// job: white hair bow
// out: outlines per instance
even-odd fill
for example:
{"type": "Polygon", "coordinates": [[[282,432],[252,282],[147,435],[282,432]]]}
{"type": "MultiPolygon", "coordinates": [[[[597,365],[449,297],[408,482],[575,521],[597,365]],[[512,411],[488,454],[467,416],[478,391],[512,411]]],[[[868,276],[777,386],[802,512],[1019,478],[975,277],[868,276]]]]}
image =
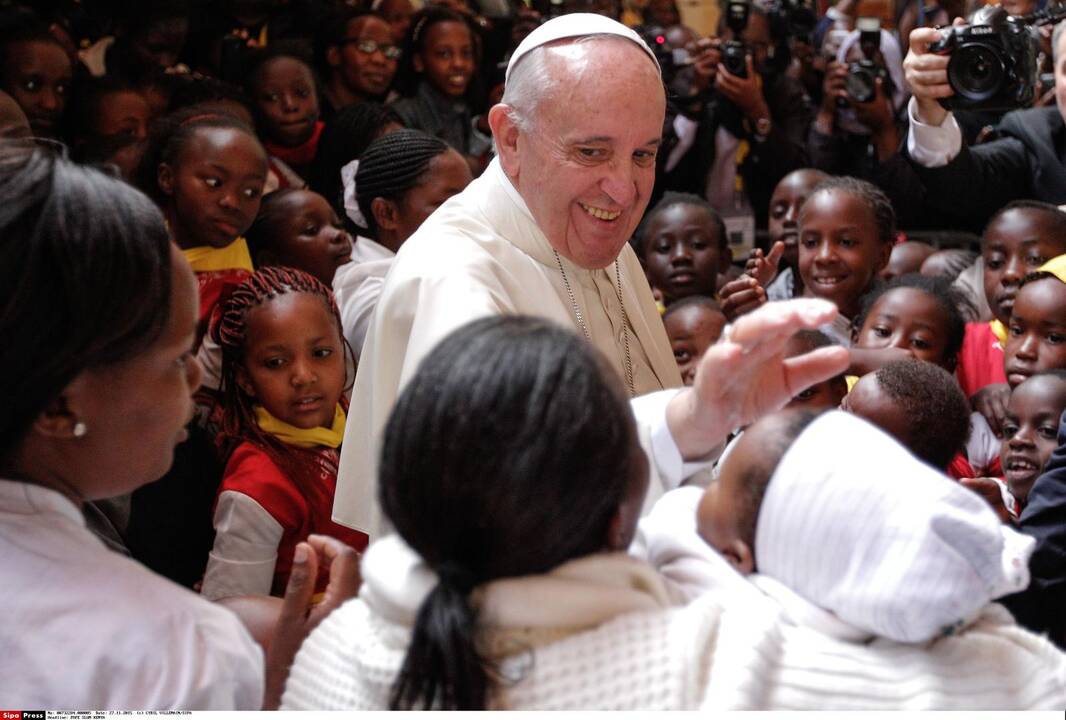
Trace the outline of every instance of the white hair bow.
{"type": "Polygon", "coordinates": [[[340,169],[343,188],[343,201],[345,212],[348,218],[359,227],[369,229],[369,225],[359,206],[356,195],[356,187],[355,178],[359,165],[359,159],[354,159],[340,169]]]}

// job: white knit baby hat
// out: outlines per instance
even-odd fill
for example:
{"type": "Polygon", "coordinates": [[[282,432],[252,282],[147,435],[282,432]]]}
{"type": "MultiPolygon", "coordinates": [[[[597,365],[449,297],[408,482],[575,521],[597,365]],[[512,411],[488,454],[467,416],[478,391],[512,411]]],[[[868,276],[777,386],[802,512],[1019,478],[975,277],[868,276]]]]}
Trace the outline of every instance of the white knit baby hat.
{"type": "Polygon", "coordinates": [[[755,542],[757,572],[775,579],[812,603],[865,632],[903,642],[922,642],[951,633],[970,622],[991,600],[1026,588],[1029,581],[1028,560],[1036,541],[1003,525],[984,499],[917,460],[891,437],[855,415],[834,411],[817,418],[786,451],[770,481],[759,513],[755,542]]]}

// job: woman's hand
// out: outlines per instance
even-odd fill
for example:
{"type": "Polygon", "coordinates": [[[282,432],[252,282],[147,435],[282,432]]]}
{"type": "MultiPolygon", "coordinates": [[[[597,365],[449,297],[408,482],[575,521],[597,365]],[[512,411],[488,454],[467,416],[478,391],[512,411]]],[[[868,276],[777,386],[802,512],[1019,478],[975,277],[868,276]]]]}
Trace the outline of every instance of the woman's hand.
{"type": "Polygon", "coordinates": [[[266,659],[266,686],[264,698],[264,710],[278,709],[291,665],[301,644],[319,622],[337,607],[357,595],[361,582],[359,566],[360,556],[354,549],[331,537],[311,534],[307,540],[296,545],[292,568],[276,626],[266,659]],[[329,582],[321,602],[311,605],[320,563],[329,566],[329,582]]]}

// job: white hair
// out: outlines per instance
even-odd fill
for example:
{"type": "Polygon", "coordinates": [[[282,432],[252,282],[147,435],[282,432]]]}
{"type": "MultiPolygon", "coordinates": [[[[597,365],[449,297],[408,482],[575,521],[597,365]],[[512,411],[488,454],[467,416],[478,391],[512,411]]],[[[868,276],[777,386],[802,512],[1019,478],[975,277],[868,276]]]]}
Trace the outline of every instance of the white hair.
{"type": "MultiPolygon", "coordinates": [[[[533,127],[537,109],[560,80],[552,75],[559,73],[550,65],[547,50],[565,44],[576,44],[597,41],[614,41],[632,44],[631,40],[617,35],[602,33],[561,40],[535,48],[519,59],[511,70],[501,102],[509,107],[508,117],[522,132],[529,132],[533,127]]],[[[565,81],[573,81],[570,77],[565,81]]]]}

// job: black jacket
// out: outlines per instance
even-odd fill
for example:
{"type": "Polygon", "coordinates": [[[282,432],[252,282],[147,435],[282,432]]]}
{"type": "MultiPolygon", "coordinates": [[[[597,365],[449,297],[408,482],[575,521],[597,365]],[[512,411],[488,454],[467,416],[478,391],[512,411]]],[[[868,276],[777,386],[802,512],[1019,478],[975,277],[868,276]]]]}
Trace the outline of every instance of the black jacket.
{"type": "Polygon", "coordinates": [[[1009,202],[1018,199],[1035,199],[1058,205],[1066,203],[1066,129],[1059,108],[1055,106],[1014,111],[1007,114],[999,125],[1000,139],[970,148],[964,144],[958,156],[945,166],[937,168],[925,168],[912,163],[927,192],[926,204],[964,228],[979,232],[995,212],[1009,202]]]}

